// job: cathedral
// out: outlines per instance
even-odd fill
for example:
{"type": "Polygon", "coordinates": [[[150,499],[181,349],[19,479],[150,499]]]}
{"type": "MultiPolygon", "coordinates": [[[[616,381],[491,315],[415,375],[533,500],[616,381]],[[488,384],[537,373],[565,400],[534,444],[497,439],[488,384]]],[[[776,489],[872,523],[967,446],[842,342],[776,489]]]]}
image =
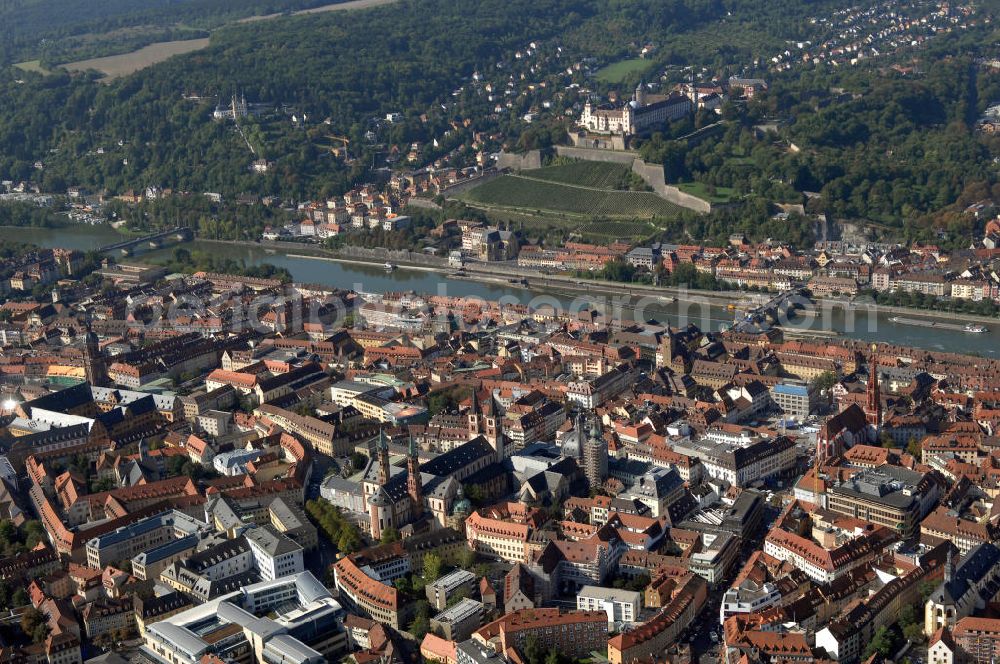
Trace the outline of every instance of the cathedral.
{"type": "Polygon", "coordinates": [[[508,475],[503,465],[511,451],[511,445],[502,431],[502,419],[492,397],[487,400],[485,408],[481,407],[478,396],[474,393],[467,417],[469,440],[423,464],[419,460],[417,447],[411,435],[404,468],[390,464],[388,438],[381,432],[361,482],[370,520],[370,534],[377,541],[387,529],[400,531],[411,526],[415,530],[445,527],[451,524],[454,510],[465,506],[462,483],[472,484],[501,492],[505,490],[508,475]]]}

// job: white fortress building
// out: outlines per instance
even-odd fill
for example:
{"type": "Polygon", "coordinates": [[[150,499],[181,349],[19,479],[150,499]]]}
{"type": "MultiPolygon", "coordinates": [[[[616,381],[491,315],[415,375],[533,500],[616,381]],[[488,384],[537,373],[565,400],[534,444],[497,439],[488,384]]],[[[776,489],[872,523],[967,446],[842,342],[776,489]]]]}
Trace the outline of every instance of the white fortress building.
{"type": "Polygon", "coordinates": [[[578,124],[589,132],[603,134],[613,134],[632,135],[641,134],[674,120],[682,118],[691,113],[692,107],[690,99],[682,94],[666,95],[649,95],[642,83],[636,89],[632,100],[623,104],[605,104],[594,106],[589,100],[585,105],[578,124]]]}

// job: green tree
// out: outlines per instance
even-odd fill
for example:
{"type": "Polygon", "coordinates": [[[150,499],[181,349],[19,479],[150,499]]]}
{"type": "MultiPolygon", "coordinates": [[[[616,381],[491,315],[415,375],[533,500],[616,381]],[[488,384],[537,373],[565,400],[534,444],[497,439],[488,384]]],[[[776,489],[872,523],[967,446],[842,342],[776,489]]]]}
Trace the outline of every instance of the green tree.
{"type": "Polygon", "coordinates": [[[46,615],[36,608],[30,607],[21,615],[20,626],[24,633],[32,637],[33,641],[37,643],[43,641],[48,632],[47,621],[46,615]]]}
{"type": "Polygon", "coordinates": [[[418,600],[415,605],[414,617],[409,626],[408,630],[417,640],[421,640],[425,636],[429,629],[430,608],[427,600],[418,600]]]}
{"type": "Polygon", "coordinates": [[[459,567],[467,570],[472,569],[476,562],[476,555],[475,551],[467,547],[462,547],[458,555],[457,562],[459,567]]]}
{"type": "Polygon", "coordinates": [[[360,452],[355,451],[351,456],[351,462],[354,469],[357,470],[363,469],[366,465],[368,461],[368,457],[364,454],[360,452]]]}
{"type": "Polygon", "coordinates": [[[541,646],[537,637],[532,635],[526,639],[524,648],[525,658],[528,664],[544,664],[546,654],[544,650],[541,646]]]}
{"type": "Polygon", "coordinates": [[[825,371],[814,379],[812,382],[812,387],[818,392],[831,390],[838,381],[838,378],[835,372],[829,371],[825,371]]]}
{"type": "Polygon", "coordinates": [[[388,544],[394,542],[399,541],[400,537],[399,531],[394,527],[390,526],[383,531],[381,535],[381,544],[388,544]]]}
{"type": "Polygon", "coordinates": [[[866,646],[863,652],[862,659],[867,659],[877,653],[883,657],[887,657],[892,654],[894,645],[892,635],[887,628],[883,626],[878,628],[866,646]]]}
{"type": "Polygon", "coordinates": [[[915,644],[923,643],[925,639],[922,623],[912,623],[902,628],[903,637],[915,644]]]}
{"type": "Polygon", "coordinates": [[[442,558],[433,552],[425,555],[423,561],[423,578],[428,583],[432,583],[440,577],[442,569],[442,558]]]}
{"type": "Polygon", "coordinates": [[[481,485],[475,484],[464,484],[463,488],[466,498],[475,505],[481,505],[486,499],[486,494],[481,485]]]}
{"type": "Polygon", "coordinates": [[[927,600],[934,591],[935,589],[935,585],[928,581],[924,581],[919,585],[918,589],[920,596],[920,601],[919,606],[924,606],[927,600]]]}
{"type": "Polygon", "coordinates": [[[345,554],[353,553],[361,548],[362,542],[359,534],[356,528],[343,528],[336,543],[339,550],[345,554]]]}

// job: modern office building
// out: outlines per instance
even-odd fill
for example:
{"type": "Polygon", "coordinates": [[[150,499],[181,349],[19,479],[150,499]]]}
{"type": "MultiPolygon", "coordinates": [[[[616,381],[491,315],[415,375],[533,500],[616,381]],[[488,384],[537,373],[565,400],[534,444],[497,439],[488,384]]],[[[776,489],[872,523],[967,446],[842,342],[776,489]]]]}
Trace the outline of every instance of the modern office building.
{"type": "Polygon", "coordinates": [[[347,639],[343,624],[344,610],[323,585],[309,572],[254,584],[146,626],[142,654],[162,664],[197,664],[203,661],[231,661],[252,661],[271,664],[321,664],[327,661],[337,661],[347,651],[347,639]]]}

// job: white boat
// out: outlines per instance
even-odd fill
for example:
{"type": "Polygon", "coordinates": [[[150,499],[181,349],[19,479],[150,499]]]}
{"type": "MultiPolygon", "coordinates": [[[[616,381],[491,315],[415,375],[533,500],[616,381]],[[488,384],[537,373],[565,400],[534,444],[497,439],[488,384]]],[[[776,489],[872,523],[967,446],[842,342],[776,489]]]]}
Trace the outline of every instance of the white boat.
{"type": "Polygon", "coordinates": [[[964,330],[966,332],[979,334],[988,332],[988,329],[983,325],[968,323],[970,324],[965,325],[964,330]]]}
{"type": "Polygon", "coordinates": [[[390,262],[386,262],[384,265],[385,270],[388,271],[393,271],[396,267],[395,265],[390,262]]]}

